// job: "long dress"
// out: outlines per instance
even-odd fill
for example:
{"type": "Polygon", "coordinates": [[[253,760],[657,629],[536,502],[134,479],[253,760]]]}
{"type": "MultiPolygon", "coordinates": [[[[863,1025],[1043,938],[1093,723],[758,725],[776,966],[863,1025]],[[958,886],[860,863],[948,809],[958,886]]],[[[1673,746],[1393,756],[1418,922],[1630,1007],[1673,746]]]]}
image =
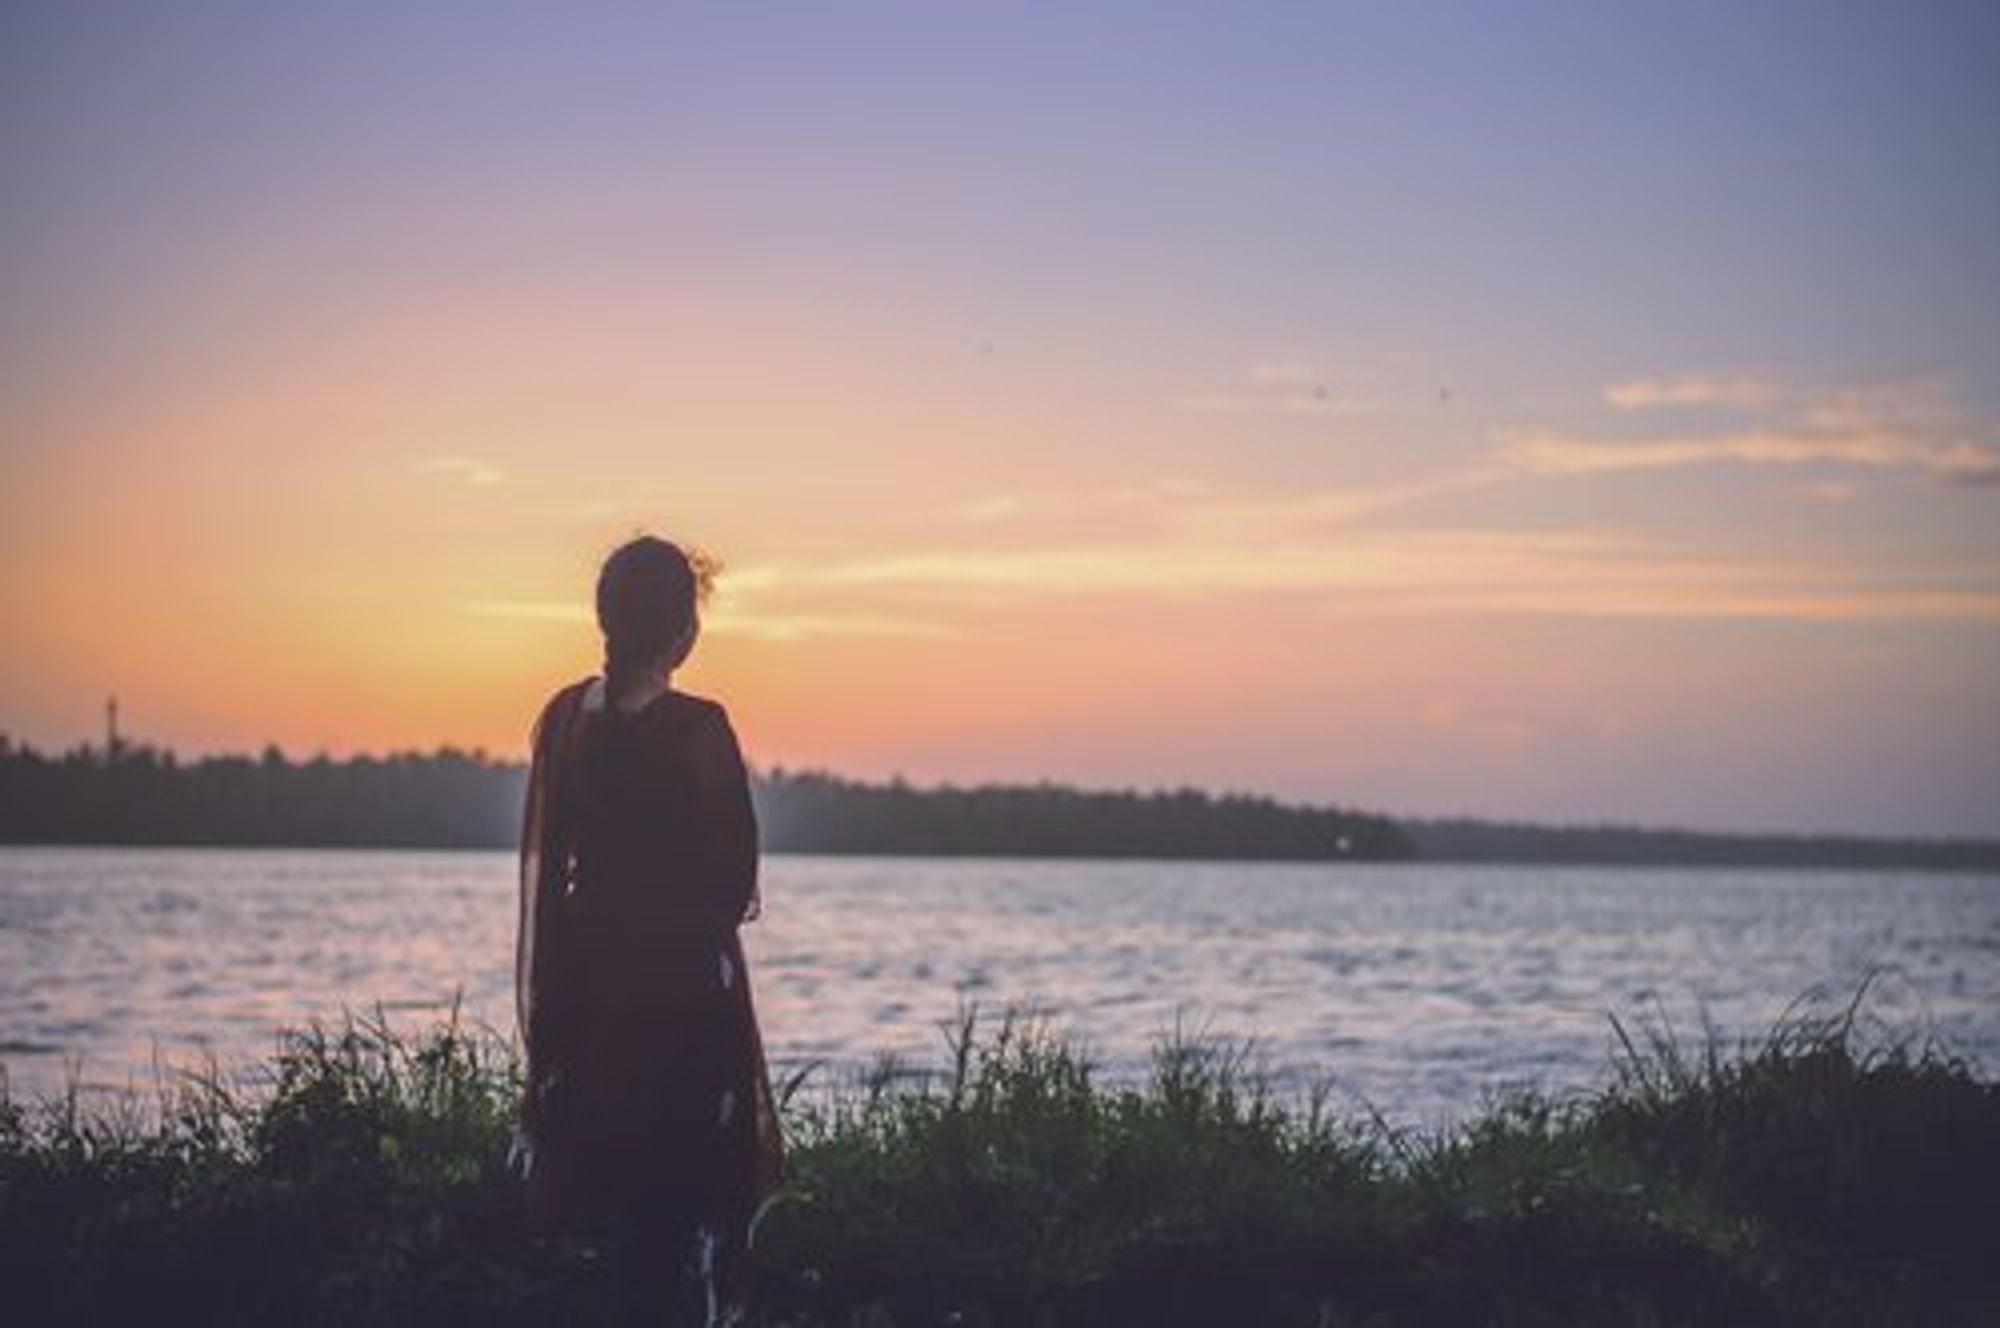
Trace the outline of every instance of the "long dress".
{"type": "Polygon", "coordinates": [[[521,1124],[527,1144],[529,1222],[541,1233],[695,1253],[711,1297],[734,1298],[733,1282],[758,1204],[776,1183],[782,1147],[737,927],[758,911],[756,828],[744,765],[724,709],[710,701],[670,690],[629,714],[606,704],[603,681],[592,678],[557,692],[538,720],[523,828],[517,991],[528,1069],[521,1124]]]}

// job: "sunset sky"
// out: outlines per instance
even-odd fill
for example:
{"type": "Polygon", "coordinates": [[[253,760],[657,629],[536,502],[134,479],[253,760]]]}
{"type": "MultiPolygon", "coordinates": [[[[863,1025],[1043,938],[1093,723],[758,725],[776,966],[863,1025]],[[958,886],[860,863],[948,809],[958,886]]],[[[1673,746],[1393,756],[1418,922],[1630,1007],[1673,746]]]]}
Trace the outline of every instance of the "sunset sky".
{"type": "Polygon", "coordinates": [[[2000,7],[1812,3],[1015,5],[7,4],[0,27],[0,731],[50,747],[96,736],[110,691],[135,735],[186,751],[476,746],[515,756],[542,696],[597,662],[587,595],[602,554],[639,529],[692,540],[727,565],[686,685],[726,700],[753,761],[869,775],[1235,789],[1406,812],[1920,834],[2000,833],[2000,7]]]}

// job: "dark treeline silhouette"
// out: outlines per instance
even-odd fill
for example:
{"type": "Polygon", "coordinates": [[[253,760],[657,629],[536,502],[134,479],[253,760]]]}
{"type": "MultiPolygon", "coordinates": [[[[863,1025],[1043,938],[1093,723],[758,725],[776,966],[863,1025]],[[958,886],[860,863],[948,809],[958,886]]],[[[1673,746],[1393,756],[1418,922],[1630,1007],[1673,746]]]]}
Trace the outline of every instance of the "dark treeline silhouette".
{"type": "MultiPolygon", "coordinates": [[[[1616,826],[1551,827],[1460,819],[1400,819],[1340,809],[1290,806],[1264,798],[1173,792],[1083,791],[1052,784],[927,788],[778,770],[752,776],[766,849],[839,853],[1300,860],[1424,860],[1501,863],[1908,867],[2000,869],[2000,842],[1869,839],[1857,837],[1723,834],[1616,826]]],[[[121,743],[46,754],[0,737],[0,843],[498,848],[514,845],[525,779],[523,766],[466,750],[295,760],[270,747],[259,757],[215,756],[182,762],[164,748],[121,743]]]]}
{"type": "Polygon", "coordinates": [[[1922,840],[1823,835],[1721,833],[1613,825],[1544,826],[1464,819],[1404,819],[1399,823],[1423,860],[1489,863],[1631,865],[1889,867],[2000,870],[2000,842],[1985,840],[1922,840]]]}
{"type": "Polygon", "coordinates": [[[1025,856],[1312,860],[1332,859],[1389,860],[1412,857],[1412,847],[1394,822],[1385,817],[1334,809],[1299,808],[1249,796],[1212,796],[1198,791],[1142,792],[1081,791],[1051,784],[916,788],[901,781],[869,785],[821,773],[787,773],[779,769],[759,781],[759,802],[769,848],[851,853],[922,853],[1025,856]]]}
{"type": "MultiPolygon", "coordinates": [[[[51,757],[0,738],[0,843],[50,843],[432,847],[499,847],[514,844],[526,774],[520,765],[453,749],[376,758],[290,760],[273,747],[258,758],[221,756],[181,762],[171,752],[147,746],[84,747],[51,757]]],[[[1198,793],[1083,792],[1053,785],[920,789],[778,770],[752,778],[765,847],[776,850],[869,853],[1249,859],[1407,859],[1411,847],[1392,821],[1381,816],[1286,806],[1264,799],[1198,793]]]]}
{"type": "Polygon", "coordinates": [[[0,841],[53,843],[420,847],[458,848],[503,846],[516,842],[525,773],[523,767],[448,748],[433,753],[293,761],[271,746],[259,757],[224,755],[182,762],[170,751],[143,745],[119,746],[108,760],[105,747],[83,747],[50,757],[0,737],[0,841]]]}

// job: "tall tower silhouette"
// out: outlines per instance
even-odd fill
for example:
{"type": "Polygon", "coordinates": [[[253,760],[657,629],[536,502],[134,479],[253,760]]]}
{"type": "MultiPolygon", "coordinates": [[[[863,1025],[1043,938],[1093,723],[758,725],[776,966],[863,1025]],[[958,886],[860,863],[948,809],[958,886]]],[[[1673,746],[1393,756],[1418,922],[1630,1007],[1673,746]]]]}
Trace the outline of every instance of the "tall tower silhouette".
{"type": "Polygon", "coordinates": [[[106,710],[106,762],[115,761],[121,756],[121,740],[118,730],[118,702],[115,694],[107,697],[106,710]]]}

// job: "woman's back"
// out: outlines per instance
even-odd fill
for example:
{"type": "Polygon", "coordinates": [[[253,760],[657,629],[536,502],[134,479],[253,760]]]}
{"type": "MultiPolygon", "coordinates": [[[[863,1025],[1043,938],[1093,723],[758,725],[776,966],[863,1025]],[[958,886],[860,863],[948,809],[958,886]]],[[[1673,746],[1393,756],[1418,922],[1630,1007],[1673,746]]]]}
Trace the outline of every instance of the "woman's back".
{"type": "Polygon", "coordinates": [[[634,985],[677,959],[712,953],[751,910],[755,896],[756,830],[740,756],[723,709],[711,701],[668,690],[630,714],[601,701],[584,685],[573,740],[571,777],[565,781],[566,816],[574,837],[574,882],[563,904],[578,930],[592,935],[599,979],[634,985]]]}

